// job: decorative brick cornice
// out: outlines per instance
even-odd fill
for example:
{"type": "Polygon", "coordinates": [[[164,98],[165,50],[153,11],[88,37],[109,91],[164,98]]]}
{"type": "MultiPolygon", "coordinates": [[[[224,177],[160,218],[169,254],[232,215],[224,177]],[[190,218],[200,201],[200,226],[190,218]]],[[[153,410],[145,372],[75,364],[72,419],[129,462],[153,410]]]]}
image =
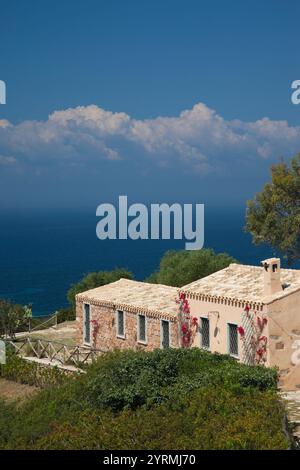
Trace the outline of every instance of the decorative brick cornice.
{"type": "Polygon", "coordinates": [[[252,310],[262,311],[263,309],[264,303],[260,302],[253,301],[245,299],[234,298],[230,297],[213,295],[197,293],[186,290],[181,290],[181,292],[184,292],[188,298],[192,300],[196,300],[218,304],[227,305],[240,308],[245,308],[247,304],[252,310]]]}
{"type": "Polygon", "coordinates": [[[147,308],[134,306],[124,303],[117,303],[112,301],[108,301],[104,300],[94,299],[90,296],[86,296],[83,294],[77,294],[75,299],[79,302],[82,302],[101,307],[106,307],[111,308],[115,310],[121,310],[132,313],[137,314],[144,314],[149,317],[160,319],[166,319],[172,322],[176,322],[178,318],[174,314],[166,312],[162,312],[158,310],[152,310],[147,308]]]}

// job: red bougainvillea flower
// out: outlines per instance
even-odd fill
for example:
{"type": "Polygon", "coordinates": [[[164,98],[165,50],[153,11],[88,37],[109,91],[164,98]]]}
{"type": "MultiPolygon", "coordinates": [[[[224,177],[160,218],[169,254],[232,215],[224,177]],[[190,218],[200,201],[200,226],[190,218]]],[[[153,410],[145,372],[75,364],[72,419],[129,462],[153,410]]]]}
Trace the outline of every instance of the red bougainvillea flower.
{"type": "Polygon", "coordinates": [[[258,356],[262,356],[263,354],[263,349],[260,348],[256,351],[258,356]]]}
{"type": "Polygon", "coordinates": [[[246,304],[244,311],[247,312],[249,312],[250,308],[248,304],[246,304]]]}
{"type": "Polygon", "coordinates": [[[192,320],[192,325],[194,326],[198,325],[198,321],[197,317],[193,317],[192,320]]]}
{"type": "Polygon", "coordinates": [[[181,329],[183,333],[186,333],[187,331],[187,325],[186,324],[182,324],[181,329]]]}
{"type": "Polygon", "coordinates": [[[190,340],[188,336],[183,336],[182,340],[184,345],[188,345],[190,340]]]}
{"type": "Polygon", "coordinates": [[[259,339],[259,341],[262,341],[267,342],[267,337],[265,336],[261,336],[259,339]]]}
{"type": "Polygon", "coordinates": [[[265,316],[263,319],[263,323],[266,325],[268,322],[268,320],[265,316]]]}
{"type": "Polygon", "coordinates": [[[238,333],[242,336],[244,336],[245,335],[245,331],[243,327],[241,326],[240,325],[237,329],[238,333]]]}
{"type": "Polygon", "coordinates": [[[185,300],[186,298],[186,297],[185,293],[181,292],[180,294],[180,298],[181,300],[185,300]]]}

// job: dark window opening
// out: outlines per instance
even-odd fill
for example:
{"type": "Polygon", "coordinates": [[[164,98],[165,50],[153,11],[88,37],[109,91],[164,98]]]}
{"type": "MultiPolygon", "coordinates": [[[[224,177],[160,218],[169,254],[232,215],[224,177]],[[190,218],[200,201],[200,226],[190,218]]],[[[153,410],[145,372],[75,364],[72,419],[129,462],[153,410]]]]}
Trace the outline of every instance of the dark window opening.
{"type": "Polygon", "coordinates": [[[210,349],[210,334],[209,319],[207,318],[201,318],[201,344],[202,348],[210,349]]]}
{"type": "Polygon", "coordinates": [[[124,316],[124,312],[119,310],[118,309],[117,316],[117,335],[120,336],[124,336],[125,334],[124,316]]]}
{"type": "Polygon", "coordinates": [[[146,342],[146,319],[145,315],[139,315],[138,320],[138,340],[144,342],[146,342]]]}
{"type": "Polygon", "coordinates": [[[84,304],[84,340],[86,343],[90,343],[90,305],[88,304],[84,304]]]}
{"type": "Polygon", "coordinates": [[[238,336],[237,325],[233,324],[228,324],[228,332],[229,350],[229,354],[234,356],[238,356],[238,336]]]}
{"type": "Polygon", "coordinates": [[[168,348],[169,348],[170,344],[169,333],[169,322],[165,320],[162,320],[161,327],[161,332],[162,336],[161,343],[163,349],[168,348]]]}

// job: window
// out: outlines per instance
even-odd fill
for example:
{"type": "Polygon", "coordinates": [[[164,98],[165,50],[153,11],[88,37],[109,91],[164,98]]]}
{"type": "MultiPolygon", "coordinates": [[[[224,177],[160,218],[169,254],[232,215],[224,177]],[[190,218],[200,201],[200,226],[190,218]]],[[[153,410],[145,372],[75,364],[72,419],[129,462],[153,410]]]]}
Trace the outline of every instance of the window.
{"type": "Polygon", "coordinates": [[[90,344],[91,340],[90,321],[90,305],[88,304],[84,304],[84,342],[88,344],[90,344]]]}
{"type": "Polygon", "coordinates": [[[125,325],[124,316],[124,312],[120,310],[118,310],[117,313],[117,336],[120,337],[124,338],[125,336],[125,325]]]}
{"type": "Polygon", "coordinates": [[[162,320],[161,323],[161,346],[163,349],[171,347],[170,346],[170,336],[169,325],[169,321],[165,320],[162,320]]]}
{"type": "Polygon", "coordinates": [[[145,343],[147,342],[146,327],[146,316],[144,315],[138,315],[138,341],[141,342],[145,343]]]}
{"type": "Polygon", "coordinates": [[[210,330],[209,319],[207,318],[201,318],[201,347],[207,349],[211,348],[210,347],[210,330]]]}
{"type": "Polygon", "coordinates": [[[238,357],[238,336],[237,325],[235,324],[228,323],[228,350],[229,354],[233,356],[238,357]]]}

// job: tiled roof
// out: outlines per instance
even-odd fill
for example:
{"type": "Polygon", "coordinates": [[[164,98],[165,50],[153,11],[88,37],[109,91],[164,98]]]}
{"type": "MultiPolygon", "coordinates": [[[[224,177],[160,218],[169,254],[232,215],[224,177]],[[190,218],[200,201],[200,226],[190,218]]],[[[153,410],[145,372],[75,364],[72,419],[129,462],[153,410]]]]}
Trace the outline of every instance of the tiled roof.
{"type": "MultiPolygon", "coordinates": [[[[281,282],[286,286],[283,290],[268,296],[264,296],[264,276],[262,267],[250,266],[239,264],[231,264],[230,266],[213,274],[184,286],[180,290],[198,298],[208,300],[225,299],[261,305],[270,303],[300,289],[300,270],[286,269],[281,269],[281,282]]],[[[137,313],[145,313],[155,316],[175,319],[178,312],[178,306],[175,301],[178,295],[178,288],[162,285],[128,280],[123,278],[115,282],[81,293],[76,296],[78,300],[98,305],[109,306],[137,313]]]]}
{"type": "Polygon", "coordinates": [[[176,317],[178,310],[178,306],[175,301],[178,296],[178,290],[177,288],[164,285],[141,282],[124,279],[123,278],[115,282],[96,288],[84,292],[77,295],[77,300],[88,302],[97,305],[110,306],[128,311],[143,313],[172,318],[176,317]]]}
{"type": "Polygon", "coordinates": [[[266,297],[264,294],[264,276],[262,267],[237,264],[233,263],[228,267],[199,280],[193,282],[181,288],[182,291],[194,294],[252,302],[257,303],[269,303],[273,301],[286,296],[300,288],[300,270],[288,269],[281,269],[280,273],[281,277],[281,283],[288,287],[276,293],[266,297]]]}

